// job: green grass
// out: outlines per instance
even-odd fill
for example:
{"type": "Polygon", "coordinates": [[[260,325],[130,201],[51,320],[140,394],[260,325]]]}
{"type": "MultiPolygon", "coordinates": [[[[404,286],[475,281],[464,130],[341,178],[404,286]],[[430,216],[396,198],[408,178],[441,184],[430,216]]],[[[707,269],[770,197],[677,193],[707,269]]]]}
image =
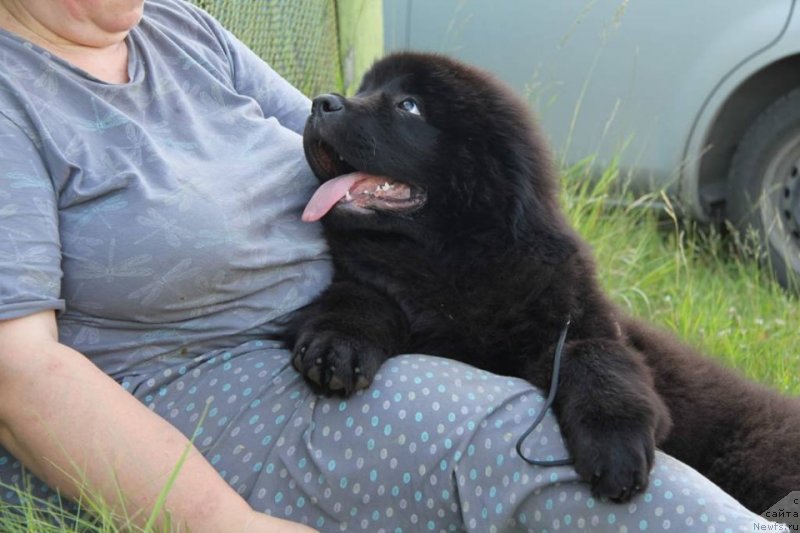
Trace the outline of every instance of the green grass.
{"type": "MultiPolygon", "coordinates": [[[[89,505],[79,504],[79,514],[66,510],[59,504],[35,499],[28,489],[14,489],[20,496],[21,502],[20,506],[11,506],[0,501],[0,531],[11,533],[54,533],[68,531],[92,533],[108,533],[120,531],[114,524],[112,513],[107,506],[89,505]]],[[[4,492],[11,487],[0,486],[0,490],[4,492]]]]}
{"type": "Polygon", "coordinates": [[[708,354],[715,356],[753,379],[769,384],[786,393],[800,394],[800,347],[796,326],[800,321],[797,298],[786,293],[773,279],[769,270],[760,265],[747,242],[723,236],[713,229],[678,221],[671,209],[656,211],[642,206],[655,201],[665,201],[663,194],[635,199],[628,195],[610,192],[617,173],[612,165],[599,181],[592,183],[584,179],[584,166],[578,165],[566,172],[563,204],[575,226],[593,247],[602,283],[613,299],[634,314],[663,326],[708,354]],[[627,196],[625,207],[612,206],[611,197],[627,196]]]}
{"type": "MultiPolygon", "coordinates": [[[[633,313],[666,327],[707,353],[715,355],[752,378],[792,394],[800,394],[800,352],[795,325],[800,323],[797,299],[786,294],[751,256],[717,233],[688,224],[680,224],[674,216],[642,207],[651,200],[664,200],[659,194],[634,200],[629,194],[623,208],[608,200],[621,196],[611,192],[616,173],[613,165],[597,183],[584,179],[585,166],[578,165],[565,172],[563,205],[574,225],[594,248],[601,280],[612,298],[633,313]]],[[[85,533],[115,532],[114,519],[107,507],[92,503],[83,503],[97,518],[70,523],[58,506],[37,507],[27,495],[20,514],[10,513],[0,503],[0,531],[12,533],[69,531],[85,533]],[[67,525],[53,526],[53,521],[67,525]]],[[[135,533],[145,530],[130,527],[135,533]]]]}
{"type": "MultiPolygon", "coordinates": [[[[81,499],[78,505],[77,512],[73,509],[65,509],[60,502],[40,500],[31,495],[32,491],[27,488],[20,489],[0,485],[0,491],[14,490],[19,494],[21,502],[18,506],[12,506],[0,501],[0,530],[4,533],[60,533],[64,532],[85,533],[115,533],[120,532],[133,533],[182,532],[184,528],[170,527],[170,516],[164,513],[164,501],[185,458],[184,454],[170,477],[152,510],[148,510],[146,525],[142,527],[134,525],[134,515],[129,515],[123,508],[122,515],[114,512],[112,507],[92,496],[81,499]],[[152,526],[160,517],[165,526],[160,527],[152,526]]],[[[144,520],[136,519],[140,523],[144,520]]]]}

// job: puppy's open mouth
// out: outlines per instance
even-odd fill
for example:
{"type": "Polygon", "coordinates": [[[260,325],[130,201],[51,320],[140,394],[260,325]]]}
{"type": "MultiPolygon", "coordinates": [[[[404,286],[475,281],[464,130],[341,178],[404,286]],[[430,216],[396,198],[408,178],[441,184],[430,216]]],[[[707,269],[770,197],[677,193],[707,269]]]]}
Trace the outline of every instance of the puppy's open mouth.
{"type": "Polygon", "coordinates": [[[321,142],[315,142],[310,149],[309,159],[317,170],[335,176],[322,183],[307,204],[302,217],[303,221],[317,221],[335,207],[358,213],[382,212],[407,213],[416,210],[425,203],[426,195],[424,191],[410,184],[387,177],[356,170],[328,145],[321,142]]]}

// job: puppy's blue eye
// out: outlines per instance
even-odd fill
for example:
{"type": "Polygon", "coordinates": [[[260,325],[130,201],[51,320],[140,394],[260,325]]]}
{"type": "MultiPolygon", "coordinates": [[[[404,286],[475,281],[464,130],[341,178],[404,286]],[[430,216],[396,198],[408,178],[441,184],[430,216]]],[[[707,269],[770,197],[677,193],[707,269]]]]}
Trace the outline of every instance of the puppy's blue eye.
{"type": "Polygon", "coordinates": [[[412,98],[407,98],[402,100],[398,105],[401,109],[409,113],[416,115],[421,115],[419,108],[416,101],[412,98]]]}

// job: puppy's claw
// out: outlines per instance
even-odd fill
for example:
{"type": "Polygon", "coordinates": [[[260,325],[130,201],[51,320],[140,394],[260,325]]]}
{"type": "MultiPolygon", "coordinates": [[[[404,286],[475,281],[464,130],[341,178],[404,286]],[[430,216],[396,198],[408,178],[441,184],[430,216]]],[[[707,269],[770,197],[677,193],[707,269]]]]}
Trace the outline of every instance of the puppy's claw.
{"type": "Polygon", "coordinates": [[[629,491],[628,487],[621,487],[619,494],[611,500],[623,502],[621,501],[627,501],[629,498],[630,491],[629,491]]]}
{"type": "Polygon", "coordinates": [[[336,375],[332,375],[328,383],[328,389],[332,391],[337,391],[344,390],[346,387],[343,381],[336,375]]]}
{"type": "Polygon", "coordinates": [[[355,388],[357,390],[361,390],[365,389],[369,387],[371,383],[369,379],[368,379],[364,376],[359,374],[356,379],[355,388]]]}
{"type": "Polygon", "coordinates": [[[305,375],[307,379],[319,386],[323,385],[322,381],[321,370],[320,366],[314,366],[309,368],[305,375]]]}

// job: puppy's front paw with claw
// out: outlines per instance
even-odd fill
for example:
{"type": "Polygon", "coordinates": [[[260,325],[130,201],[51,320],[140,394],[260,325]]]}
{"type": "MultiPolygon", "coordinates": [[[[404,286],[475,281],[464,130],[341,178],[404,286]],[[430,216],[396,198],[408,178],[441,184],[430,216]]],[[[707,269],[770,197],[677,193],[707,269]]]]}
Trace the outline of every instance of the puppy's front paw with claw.
{"type": "Polygon", "coordinates": [[[615,431],[593,434],[584,434],[574,440],[575,469],[582,477],[591,483],[592,492],[595,497],[605,497],[619,503],[626,502],[647,488],[654,459],[655,444],[653,436],[645,430],[627,432],[615,431]]]}
{"type": "Polygon", "coordinates": [[[387,353],[364,337],[356,337],[351,334],[327,328],[311,328],[300,335],[294,347],[292,361],[293,365],[315,389],[324,394],[348,396],[356,391],[369,387],[379,367],[388,357],[387,353]]]}

